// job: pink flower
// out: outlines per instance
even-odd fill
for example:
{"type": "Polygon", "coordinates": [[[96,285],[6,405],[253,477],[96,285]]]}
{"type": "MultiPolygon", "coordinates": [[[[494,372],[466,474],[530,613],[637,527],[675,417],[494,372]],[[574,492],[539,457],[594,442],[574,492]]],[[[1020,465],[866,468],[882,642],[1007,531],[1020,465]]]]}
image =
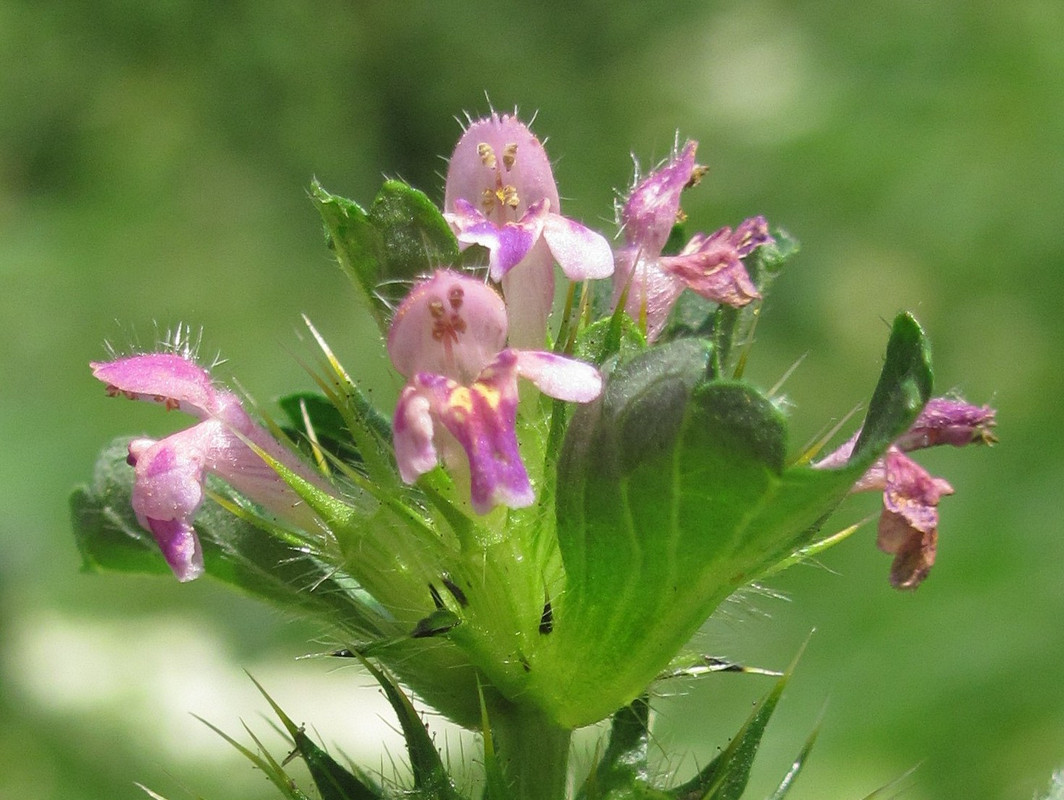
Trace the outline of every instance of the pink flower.
{"type": "Polygon", "coordinates": [[[574,402],[589,402],[601,393],[602,381],[598,371],[588,364],[546,352],[506,348],[507,310],[502,298],[485,283],[455,272],[442,270],[417,285],[399,307],[389,333],[388,350],[396,369],[409,380],[400,395],[393,422],[393,441],[401,478],[410,484],[442,460],[452,469],[468,469],[472,506],[477,513],[485,513],[498,504],[516,508],[534,503],[534,492],[520,456],[515,428],[518,400],[517,376],[526,378],[551,397],[574,402]]]}
{"type": "Polygon", "coordinates": [[[696,142],[690,141],[666,165],[636,184],[619,213],[626,245],[615,253],[614,306],[625,296],[625,309],[633,319],[645,319],[648,339],[652,341],[662,332],[672,308],[684,290],[689,289],[716,303],[739,307],[761,297],[741,261],[758,246],[772,241],[764,217],[747,218],[735,231],[725,226],[711,235],[697,233],[676,256],[664,256],[663,252],[673,227],[682,216],[680,198],[682,191],[698,181],[702,170],[695,162],[696,142]]]}
{"type": "Polygon", "coordinates": [[[501,282],[509,308],[511,340],[523,346],[540,347],[544,341],[547,319],[554,296],[553,262],[557,262],[570,280],[578,281],[608,277],[614,269],[610,245],[602,236],[560,214],[560,201],[549,160],[542,145],[525,124],[511,116],[493,113],[490,117],[472,122],[460,139],[449,162],[444,203],[445,215],[462,247],[478,243],[489,251],[489,275],[494,282],[501,282]]]}
{"type": "Polygon", "coordinates": [[[189,582],[204,571],[202,551],[192,521],[204,498],[204,481],[207,473],[217,474],[251,500],[282,519],[303,527],[317,525],[317,519],[265,460],[249,446],[249,442],[300,475],[318,484],[322,482],[250,417],[235,394],[215,389],[208,372],[185,357],[169,353],[134,355],[109,362],[91,364],[95,377],[107,384],[108,395],[157,402],[168,410],[177,409],[199,418],[201,422],[158,441],[146,438],[134,439],[129,446],[129,463],[136,468],[132,504],[140,524],[153,535],[178,580],[189,582]]]}
{"type": "MultiPolygon", "coordinates": [[[[942,444],[957,446],[994,443],[995,411],[987,406],[974,406],[957,399],[943,397],[930,400],[907,432],[897,439],[882,458],[875,462],[854,487],[854,491],[883,491],[883,507],[878,526],[877,544],[880,549],[895,556],[890,575],[891,585],[899,589],[915,588],[926,578],[935,561],[937,546],[938,504],[941,498],[954,492],[953,488],[946,480],[932,476],[908,456],[905,452],[942,444]]],[[[840,467],[847,462],[860,435],[859,431],[835,451],[813,465],[818,468],[840,467]]]]}

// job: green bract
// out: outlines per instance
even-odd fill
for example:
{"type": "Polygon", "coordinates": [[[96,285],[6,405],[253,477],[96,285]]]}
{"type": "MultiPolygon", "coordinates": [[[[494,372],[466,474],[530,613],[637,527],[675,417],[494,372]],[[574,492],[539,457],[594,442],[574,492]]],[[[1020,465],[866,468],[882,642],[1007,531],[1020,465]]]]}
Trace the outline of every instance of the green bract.
{"type": "Polygon", "coordinates": [[[875,393],[864,445],[853,462],[839,470],[817,470],[805,465],[786,467],[785,421],[769,400],[747,384],[708,377],[710,351],[699,341],[683,340],[648,351],[613,371],[601,401],[574,414],[558,470],[558,538],[565,567],[565,590],[553,603],[554,629],[532,661],[529,692],[558,721],[571,727],[594,722],[640,694],[723,599],[814,540],[822,522],[890,441],[908,427],[930,394],[931,375],[922,333],[911,316],[901,315],[895,323],[882,380],[875,393]]]}

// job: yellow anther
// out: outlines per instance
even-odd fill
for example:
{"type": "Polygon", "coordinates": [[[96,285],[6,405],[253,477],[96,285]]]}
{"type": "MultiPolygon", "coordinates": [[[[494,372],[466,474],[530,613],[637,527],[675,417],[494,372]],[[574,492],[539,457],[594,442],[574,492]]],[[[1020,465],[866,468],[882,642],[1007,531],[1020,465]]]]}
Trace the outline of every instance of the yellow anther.
{"type": "Polygon", "coordinates": [[[512,185],[506,185],[496,191],[499,200],[502,204],[515,209],[519,204],[519,199],[516,187],[512,185]]]}
{"type": "Polygon", "coordinates": [[[503,160],[504,167],[507,171],[511,170],[515,163],[518,145],[517,143],[508,143],[504,149],[503,160]]]}
{"type": "Polygon", "coordinates": [[[478,381],[475,388],[478,394],[493,411],[498,409],[501,401],[501,393],[498,389],[478,381]]]}
{"type": "Polygon", "coordinates": [[[687,189],[697,186],[700,181],[709,170],[709,166],[699,165],[697,164],[693,167],[691,175],[684,188],[687,189]]]}
{"type": "Polygon", "coordinates": [[[495,169],[497,165],[496,156],[492,147],[486,143],[479,143],[477,146],[477,151],[484,166],[490,169],[495,169]]]}

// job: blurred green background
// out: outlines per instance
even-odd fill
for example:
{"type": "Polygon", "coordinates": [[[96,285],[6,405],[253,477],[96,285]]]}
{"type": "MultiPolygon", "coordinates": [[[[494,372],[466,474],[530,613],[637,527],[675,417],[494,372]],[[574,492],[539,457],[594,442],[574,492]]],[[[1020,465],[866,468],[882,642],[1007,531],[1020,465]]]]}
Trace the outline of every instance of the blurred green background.
{"type": "MultiPolygon", "coordinates": [[[[331,746],[389,774],[402,752],[376,692],[360,672],[295,657],[325,647],[320,631],[201,582],[81,574],[67,519],[67,492],[90,476],[97,447],[119,433],[163,433],[180,423],[153,408],[107,400],[86,366],[115,348],[148,347],[177,322],[204,328],[204,354],[228,359],[215,376],[234,379],[260,402],[311,384],[301,368],[300,313],[308,313],[353,373],[388,397],[396,384],[327,249],[305,189],[314,175],[330,190],[368,202],[384,175],[402,177],[439,199],[445,158],[461,130],[454,117],[519,106],[548,144],[568,213],[611,233],[614,193],[631,179],[631,151],[647,166],[668,153],[676,133],[698,139],[711,172],[685,204],[694,227],[709,230],[759,212],[790,230],[804,246],[766,304],[749,375],[767,387],[806,353],[790,382],[796,447],[869,396],[894,312],[913,309],[933,338],[939,388],[998,406],[1002,444],[993,450],[933,452],[920,460],[958,489],[943,505],[938,566],[917,593],[901,595],[887,586],[889,558],[875,550],[871,525],[819,560],[771,582],[784,598],[752,593],[726,605],[698,642],[709,653],[781,668],[816,628],[767,738],[751,797],[764,796],[821,716],[823,732],[793,798],[859,798],[918,765],[898,794],[907,798],[1029,798],[1064,761],[1064,531],[1059,506],[1064,474],[1061,396],[1064,176],[1064,6],[1056,0],[725,2],[514,4],[321,0],[310,3],[100,0],[94,3],[0,0],[0,335],[3,516],[0,527],[0,797],[138,798],[137,780],[172,798],[270,798],[274,790],[189,712],[238,735],[244,718],[281,752],[243,667],[331,746]]],[[[737,728],[768,679],[727,675],[669,688],[656,717],[664,767],[682,777],[706,762],[737,728]]],[[[839,526],[876,513],[876,498],[862,497],[840,514],[839,526]]],[[[457,760],[473,751],[445,729],[437,737],[457,760]]]]}

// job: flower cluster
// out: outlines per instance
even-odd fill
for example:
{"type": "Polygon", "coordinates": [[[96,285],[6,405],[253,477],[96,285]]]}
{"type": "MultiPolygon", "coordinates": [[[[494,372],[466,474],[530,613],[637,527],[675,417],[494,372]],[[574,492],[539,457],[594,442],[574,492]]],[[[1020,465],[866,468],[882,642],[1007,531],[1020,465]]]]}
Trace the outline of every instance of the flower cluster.
{"type": "MultiPolygon", "coordinates": [[[[600,395],[603,383],[598,368],[570,357],[542,350],[554,297],[555,263],[570,282],[613,277],[612,299],[639,323],[651,343],[661,335],[672,307],[687,288],[712,302],[739,308],[761,297],[742,261],[757,248],[774,243],[765,219],[758,215],[710,234],[697,233],[675,254],[664,253],[674,226],[683,220],[681,193],[697,184],[706,170],[695,162],[697,142],[687,141],[666,163],[635,184],[617,212],[624,242],[614,252],[603,236],[563,215],[549,159],[540,141],[514,116],[494,114],[468,124],[448,164],[443,213],[461,248],[477,245],[487,250],[487,279],[452,268],[439,269],[416,283],[393,315],[386,346],[396,371],[406,379],[393,416],[395,465],[403,481],[412,483],[441,462],[467,486],[472,510],[482,515],[499,505],[516,508],[533,504],[536,494],[521,455],[516,429],[520,376],[551,398],[586,404],[600,395]]],[[[134,439],[128,449],[137,480],[132,500],[138,519],[154,536],[179,580],[190,580],[203,572],[202,556],[192,523],[203,498],[205,474],[213,473],[278,517],[298,526],[321,524],[261,455],[265,454],[321,488],[328,484],[250,418],[235,395],[214,388],[207,371],[177,354],[136,355],[91,366],[110,393],[152,400],[200,417],[198,425],[159,441],[134,439]]],[[[906,455],[907,451],[942,443],[957,445],[992,441],[993,410],[938,398],[929,403],[913,427],[855,484],[854,491],[876,489],[884,492],[884,510],[879,525],[878,546],[896,556],[890,579],[896,587],[913,588],[925,578],[935,557],[939,498],[954,491],[947,481],[931,476],[906,455]]],[[[859,434],[814,466],[837,467],[848,461],[859,434]]]]}
{"type": "MultiPolygon", "coordinates": [[[[407,697],[375,663],[385,666],[443,716],[484,734],[485,798],[558,800],[570,785],[566,759],[573,730],[614,715],[613,738],[579,796],[709,797],[723,785],[737,798],[768,715],[761,706],[729,748],[686,784],[663,791],[647,774],[648,699],[664,674],[693,674],[677,658],[712,612],[737,589],[832,545],[840,536],[820,536],[821,525],[850,492],[882,492],[877,545],[894,556],[890,579],[895,588],[912,589],[926,578],[936,558],[939,500],[954,488],[916,463],[910,453],[930,446],[992,443],[995,410],[933,395],[929,346],[918,321],[903,312],[892,324],[884,365],[861,431],[820,461],[788,458],[787,422],[777,400],[741,378],[746,357],[732,346],[753,324],[769,280],[796,248],[761,216],[685,239],[680,197],[704,176],[691,140],[634,185],[617,207],[618,242],[563,214],[551,165],[541,142],[515,116],[494,114],[468,124],[450,158],[442,207],[401,181],[387,181],[368,211],[315,185],[312,192],[334,251],[375,320],[400,386],[391,416],[379,412],[312,327],[324,355],[317,393],[300,393],[280,401],[288,422],[260,424],[235,394],[215,386],[207,369],[177,352],[137,354],[91,365],[110,395],[154,402],[197,418],[192,426],[158,440],[140,437],[105,452],[95,485],[75,495],[75,521],[87,564],[141,565],[148,530],[178,580],[189,581],[207,572],[248,592],[329,625],[346,645],[331,655],[359,657],[381,684],[402,722],[414,767],[414,795],[459,797],[407,697]],[[569,282],[560,321],[552,320],[558,276],[569,282]],[[319,466],[311,468],[292,444],[303,435],[319,466]],[[196,518],[208,496],[221,502],[198,530],[196,518]],[[138,547],[135,558],[109,557],[122,545],[138,547]]],[[[384,798],[385,794],[309,745],[305,733],[280,715],[324,795],[384,798]]],[[[279,761],[258,761],[279,787],[293,786],[279,761]]]]}

